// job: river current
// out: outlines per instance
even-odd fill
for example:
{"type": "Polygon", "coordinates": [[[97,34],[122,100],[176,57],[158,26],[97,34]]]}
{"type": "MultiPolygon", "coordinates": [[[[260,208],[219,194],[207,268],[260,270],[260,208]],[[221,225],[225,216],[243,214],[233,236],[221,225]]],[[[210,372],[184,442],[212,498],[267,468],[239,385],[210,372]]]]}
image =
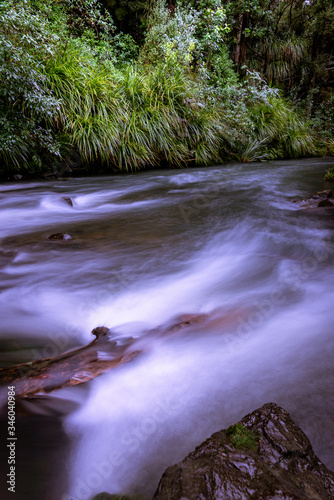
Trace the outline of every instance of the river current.
{"type": "Polygon", "coordinates": [[[284,407],[309,437],[315,452],[328,467],[334,470],[334,367],[334,214],[302,209],[292,201],[312,196],[316,191],[330,187],[321,180],[332,159],[305,159],[292,161],[220,166],[187,170],[152,171],[131,175],[0,184],[0,340],[2,366],[52,356],[91,341],[94,326],[109,326],[119,342],[130,336],[139,339],[149,331],[195,317],[194,322],[170,335],[150,336],[137,358],[81,386],[61,390],[24,403],[18,421],[18,443],[21,435],[20,475],[17,479],[18,499],[87,500],[99,492],[138,494],[151,498],[166,467],[180,460],[214,432],[227,427],[270,400],[284,407]],[[48,241],[49,234],[68,233],[73,238],[65,241],[48,241]]]}

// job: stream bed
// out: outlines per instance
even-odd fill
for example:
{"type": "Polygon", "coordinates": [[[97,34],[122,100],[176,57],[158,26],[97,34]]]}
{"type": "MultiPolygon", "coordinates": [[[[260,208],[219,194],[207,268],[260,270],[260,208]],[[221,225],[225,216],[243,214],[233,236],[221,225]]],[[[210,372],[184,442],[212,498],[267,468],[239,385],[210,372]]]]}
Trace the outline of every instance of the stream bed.
{"type": "MultiPolygon", "coordinates": [[[[119,344],[130,336],[142,341],[142,352],[135,359],[83,385],[32,398],[17,405],[17,500],[88,500],[98,492],[136,494],[151,498],[166,467],[179,461],[214,432],[227,427],[270,400],[284,407],[309,437],[315,452],[328,468],[334,470],[334,266],[334,212],[324,209],[304,210],[295,201],[331,186],[323,182],[324,173],[334,159],[307,159],[180,170],[151,171],[133,175],[9,183],[0,184],[0,354],[1,366],[54,356],[93,340],[91,329],[107,325],[119,344]],[[146,336],[147,331],[184,321],[185,327],[165,336],[146,336]],[[68,233],[72,238],[65,241],[48,241],[52,233],[68,233]]],[[[4,445],[0,472],[3,477],[8,473],[4,445]]],[[[4,483],[0,488],[1,499],[11,498],[4,483]]]]}

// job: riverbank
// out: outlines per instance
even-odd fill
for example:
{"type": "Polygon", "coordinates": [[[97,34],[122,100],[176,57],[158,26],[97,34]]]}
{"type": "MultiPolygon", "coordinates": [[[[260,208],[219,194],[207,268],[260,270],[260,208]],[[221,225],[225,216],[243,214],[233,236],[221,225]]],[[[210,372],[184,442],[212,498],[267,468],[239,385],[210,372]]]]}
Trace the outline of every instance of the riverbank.
{"type": "Polygon", "coordinates": [[[88,9],[88,5],[74,6],[68,3],[11,0],[0,8],[2,19],[0,37],[6,50],[0,52],[0,60],[3,70],[0,76],[1,89],[0,174],[6,177],[39,175],[60,170],[65,174],[77,161],[94,174],[118,171],[130,172],[155,167],[184,167],[189,165],[204,166],[229,161],[250,162],[263,159],[270,160],[328,154],[334,154],[330,119],[322,121],[320,117],[312,124],[308,117],[255,70],[243,71],[238,75],[223,42],[225,11],[218,1],[210,12],[214,13],[210,23],[204,22],[207,10],[196,14],[188,24],[190,13],[180,6],[174,18],[160,1],[156,3],[147,21],[153,23],[139,51],[134,41],[123,33],[115,36],[112,18],[97,1],[93,12],[88,9]],[[80,11],[78,26],[73,26],[77,7],[80,11]]]}
{"type": "MultiPolygon", "coordinates": [[[[82,163],[79,155],[74,153],[63,163],[56,163],[51,170],[38,173],[27,173],[29,172],[6,174],[0,174],[0,182],[5,182],[14,183],[34,181],[65,181],[77,178],[107,177],[120,176],[129,176],[139,174],[143,172],[142,170],[136,170],[132,172],[123,171],[116,168],[112,169],[108,168],[97,168],[96,165],[86,165],[82,163]]],[[[324,160],[329,170],[333,167],[334,156],[319,156],[315,155],[314,159],[324,160]],[[332,162],[327,165],[327,161],[332,162]]],[[[189,164],[183,167],[177,166],[173,167],[169,167],[171,171],[175,170],[190,171],[199,167],[195,164],[189,164]]],[[[155,172],[158,174],[165,171],[166,167],[159,165],[144,168],[148,172],[155,172]]],[[[248,162],[225,161],[226,169],[231,165],[241,165],[248,162]]],[[[260,160],[264,163],[270,160],[260,160]]],[[[324,178],[326,175],[326,171],[324,171],[324,178]]],[[[328,185],[332,181],[327,181],[328,185]]],[[[290,160],[285,159],[286,163],[290,160]]],[[[251,162],[250,166],[255,162],[251,162]]],[[[217,164],[219,167],[221,164],[217,164]]]]}

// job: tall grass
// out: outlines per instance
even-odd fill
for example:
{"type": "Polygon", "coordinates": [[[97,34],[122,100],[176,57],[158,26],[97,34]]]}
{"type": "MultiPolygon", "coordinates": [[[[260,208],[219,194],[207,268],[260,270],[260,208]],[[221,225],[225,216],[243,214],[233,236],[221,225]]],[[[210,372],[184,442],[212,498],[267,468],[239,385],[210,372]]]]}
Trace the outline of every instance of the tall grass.
{"type": "MultiPolygon", "coordinates": [[[[99,41],[87,35],[79,37],[71,36],[68,26],[68,14],[61,5],[50,3],[35,14],[33,3],[10,0],[0,3],[0,56],[0,160],[6,168],[16,171],[30,162],[34,171],[44,168],[44,158],[48,159],[50,165],[55,158],[59,158],[62,143],[77,151],[86,164],[103,164],[105,168],[129,171],[158,166],[208,165],[238,154],[241,161],[252,161],[264,158],[266,147],[279,151],[286,157],[302,156],[314,153],[314,142],[305,124],[282,99],[268,98],[271,93],[265,88],[247,87],[234,83],[205,86],[200,74],[168,59],[150,65],[143,61],[133,64],[115,66],[115,61],[101,56],[97,48],[99,41]]],[[[112,37],[103,43],[113,50],[112,37]]]]}
{"type": "Polygon", "coordinates": [[[316,147],[315,142],[306,122],[299,117],[297,113],[292,110],[282,99],[271,98],[268,103],[261,103],[254,106],[251,112],[256,129],[255,130],[259,139],[266,138],[267,144],[283,152],[284,157],[294,158],[302,156],[312,155],[316,153],[316,147]]]}
{"type": "Polygon", "coordinates": [[[263,146],[268,141],[268,136],[260,140],[255,138],[255,139],[250,137],[244,148],[241,152],[236,154],[236,158],[241,162],[246,163],[264,160],[267,158],[266,152],[264,150],[263,146]]]}
{"type": "Polygon", "coordinates": [[[74,40],[66,44],[66,51],[49,62],[47,69],[47,77],[54,94],[61,101],[59,114],[56,121],[58,129],[64,130],[71,139],[73,147],[77,149],[85,162],[99,160],[106,164],[128,171],[161,164],[182,166],[190,162],[198,164],[208,164],[219,159],[219,123],[213,109],[189,106],[190,101],[194,99],[194,88],[184,70],[179,68],[173,69],[166,65],[159,65],[155,68],[146,68],[142,66],[129,66],[118,69],[97,64],[87,53],[82,63],[82,52],[74,40]]]}

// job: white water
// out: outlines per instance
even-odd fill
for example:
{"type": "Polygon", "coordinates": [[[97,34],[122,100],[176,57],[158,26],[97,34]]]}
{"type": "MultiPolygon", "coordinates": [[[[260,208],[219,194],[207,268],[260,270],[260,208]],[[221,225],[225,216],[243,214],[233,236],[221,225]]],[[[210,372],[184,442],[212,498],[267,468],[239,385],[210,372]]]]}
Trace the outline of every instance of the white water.
{"type": "MultiPolygon", "coordinates": [[[[183,314],[208,314],[207,320],[172,335],[142,340],[143,354],[130,363],[92,381],[78,409],[66,418],[65,427],[73,443],[68,466],[69,482],[62,494],[62,500],[88,500],[95,492],[138,493],[151,498],[165,468],[179,460],[212,433],[233,423],[266,402],[274,401],[285,407],[310,438],[315,451],[328,467],[334,468],[333,387],[334,312],[333,217],[298,211],[292,200],[308,196],[325,187],[321,179],[330,160],[313,159],[260,165],[217,167],[187,171],[149,172],[135,176],[86,179],[41,183],[6,185],[0,186],[0,219],[1,225],[0,268],[2,336],[37,335],[45,341],[40,356],[55,355],[73,344],[90,342],[92,328],[102,324],[110,327],[120,339],[127,336],[142,338],[149,329],[174,323],[183,314]],[[46,236],[57,232],[69,232],[73,239],[65,242],[49,242],[46,236]],[[72,198],[73,208],[64,203],[63,196],[72,198]]],[[[66,397],[76,398],[75,394],[67,391],[66,397]]]]}

